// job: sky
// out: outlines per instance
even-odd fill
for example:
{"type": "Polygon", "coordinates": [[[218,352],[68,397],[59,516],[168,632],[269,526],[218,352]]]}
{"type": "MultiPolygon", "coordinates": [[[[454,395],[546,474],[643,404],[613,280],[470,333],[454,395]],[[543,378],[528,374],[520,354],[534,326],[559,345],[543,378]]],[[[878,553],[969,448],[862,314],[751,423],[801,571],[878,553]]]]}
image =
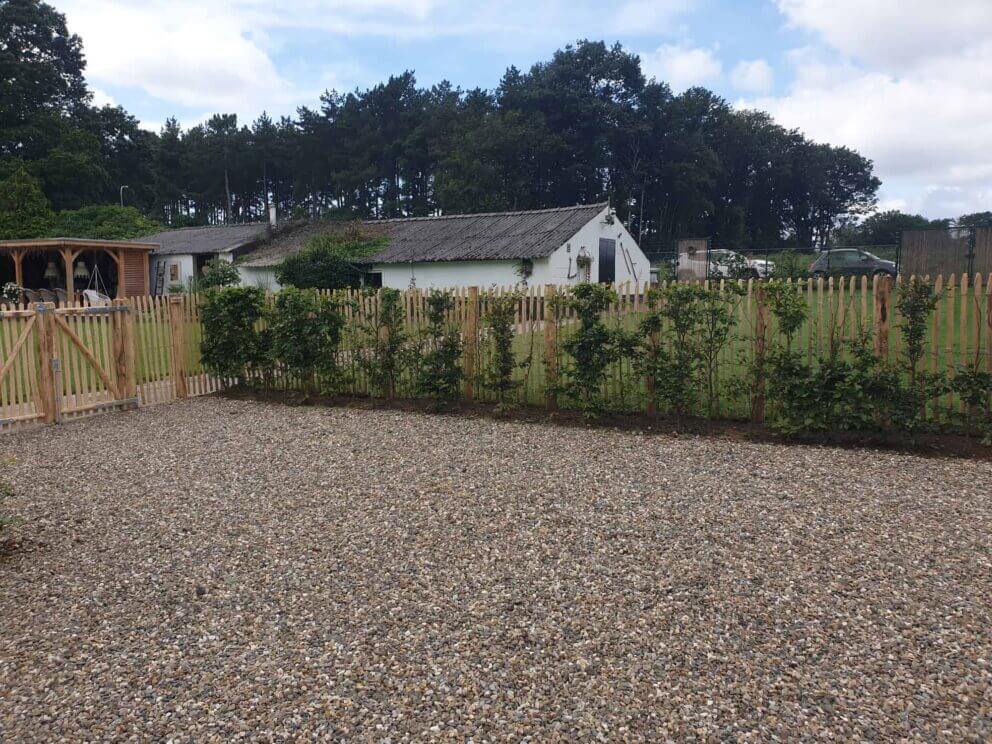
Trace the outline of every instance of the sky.
{"type": "Polygon", "coordinates": [[[188,127],[217,112],[235,113],[248,122],[264,110],[274,116],[293,113],[298,105],[316,106],[322,90],[365,88],[409,68],[423,86],[446,79],[464,88],[494,88],[508,65],[526,69],[568,43],[584,38],[620,43],[640,55],[645,75],[667,81],[676,92],[693,85],[708,86],[736,106],[769,111],[784,127],[797,128],[816,141],[850,146],[873,160],[882,184],[879,207],[939,217],[992,209],[992,0],[489,0],[57,0],[50,0],[66,15],[70,30],[83,38],[88,78],[97,102],[120,104],[153,130],[172,114],[188,127]]]}

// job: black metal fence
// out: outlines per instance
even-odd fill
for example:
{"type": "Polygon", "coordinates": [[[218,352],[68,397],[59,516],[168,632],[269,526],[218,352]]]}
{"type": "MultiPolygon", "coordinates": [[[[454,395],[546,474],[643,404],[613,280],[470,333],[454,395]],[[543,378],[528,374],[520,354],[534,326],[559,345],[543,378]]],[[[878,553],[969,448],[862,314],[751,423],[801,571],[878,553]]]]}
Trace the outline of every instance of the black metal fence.
{"type": "Polygon", "coordinates": [[[657,279],[784,278],[802,278],[812,275],[849,275],[897,272],[906,275],[992,274],[992,226],[903,231],[899,243],[881,245],[833,246],[827,249],[811,248],[725,248],[704,237],[680,239],[664,245],[652,244],[645,251],[651,263],[653,276],[657,279]]]}

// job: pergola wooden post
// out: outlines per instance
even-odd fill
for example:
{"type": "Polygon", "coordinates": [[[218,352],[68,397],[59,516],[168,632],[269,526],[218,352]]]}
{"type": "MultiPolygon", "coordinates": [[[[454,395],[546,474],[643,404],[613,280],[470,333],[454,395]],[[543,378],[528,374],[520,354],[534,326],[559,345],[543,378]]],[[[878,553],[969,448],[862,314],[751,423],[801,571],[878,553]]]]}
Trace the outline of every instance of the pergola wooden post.
{"type": "Polygon", "coordinates": [[[62,256],[65,267],[65,284],[67,295],[67,300],[70,304],[74,302],[74,278],[73,274],[74,254],[70,248],[61,248],[60,252],[62,256]]]}
{"type": "Polygon", "coordinates": [[[10,254],[14,263],[15,273],[15,281],[18,286],[23,286],[23,251],[19,250],[15,250],[10,254]]]}

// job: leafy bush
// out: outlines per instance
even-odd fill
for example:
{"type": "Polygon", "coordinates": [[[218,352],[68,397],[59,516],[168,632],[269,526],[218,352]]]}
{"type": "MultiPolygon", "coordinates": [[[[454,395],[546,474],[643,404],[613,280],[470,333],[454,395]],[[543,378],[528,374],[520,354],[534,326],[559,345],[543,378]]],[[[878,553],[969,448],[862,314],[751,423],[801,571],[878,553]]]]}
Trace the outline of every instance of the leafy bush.
{"type": "Polygon", "coordinates": [[[381,250],[387,245],[388,239],[381,236],[370,236],[355,225],[348,229],[329,232],[312,237],[301,251],[286,258],[274,271],[279,284],[301,288],[336,289],[359,286],[363,268],[357,260],[381,250]]]}
{"type": "Polygon", "coordinates": [[[459,394],[459,387],[463,374],[460,362],[462,351],[462,339],[458,326],[448,322],[448,314],[455,306],[454,298],[448,293],[432,290],[426,298],[427,324],[426,331],[420,341],[416,360],[417,366],[416,383],[417,393],[434,398],[438,405],[455,400],[459,394]]]}
{"type": "Polygon", "coordinates": [[[268,349],[268,334],[259,331],[258,325],[265,312],[265,295],[262,290],[254,287],[233,286],[208,290],[201,311],[203,327],[202,362],[211,373],[223,378],[233,378],[243,385],[258,372],[265,372],[268,349]]]}
{"type": "Polygon", "coordinates": [[[55,215],[48,233],[49,235],[112,240],[127,240],[139,238],[165,229],[161,224],[144,216],[139,210],[131,206],[123,207],[116,205],[93,205],[74,210],[61,211],[55,215]]]}
{"type": "Polygon", "coordinates": [[[313,391],[319,386],[325,389],[334,389],[339,381],[337,354],[340,345],[343,318],[338,305],[329,298],[319,295],[315,290],[302,290],[290,287],[282,290],[276,296],[269,319],[270,349],[272,360],[301,382],[307,392],[313,391]]]}
{"type": "Polygon", "coordinates": [[[0,239],[27,239],[41,237],[48,235],[54,215],[37,179],[28,174],[26,170],[20,168],[0,183],[0,239]]]}
{"type": "Polygon", "coordinates": [[[692,284],[672,284],[662,289],[654,288],[648,294],[649,311],[640,325],[640,354],[634,364],[641,373],[652,380],[651,394],[657,407],[684,417],[698,402],[700,389],[705,390],[707,411],[711,417],[715,413],[719,395],[716,385],[719,355],[730,340],[736,324],[736,312],[744,290],[734,283],[722,290],[692,284]]]}
{"type": "Polygon", "coordinates": [[[959,395],[966,408],[964,419],[965,426],[969,432],[977,433],[986,444],[992,444],[992,372],[982,371],[976,362],[967,365],[957,371],[950,384],[951,389],[959,395]]]}
{"type": "Polygon", "coordinates": [[[876,357],[871,350],[868,336],[863,334],[849,345],[851,360],[843,359],[839,347],[832,344],[829,356],[820,359],[812,366],[804,362],[800,353],[792,349],[794,336],[806,319],[806,302],[793,286],[772,282],[765,289],[767,301],[787,342],[770,350],[767,361],[768,400],[771,405],[769,424],[773,429],[788,435],[812,432],[839,431],[899,431],[912,434],[931,427],[926,418],[926,402],[948,390],[941,375],[929,375],[918,370],[917,365],[923,354],[927,323],[936,305],[932,290],[922,284],[913,283],[901,289],[897,305],[903,317],[900,327],[906,346],[901,365],[894,365],[876,357]]]}
{"type": "Polygon", "coordinates": [[[779,253],[768,257],[774,263],[773,278],[777,280],[796,279],[803,279],[809,276],[810,257],[799,253],[792,249],[787,249],[779,253]]]}
{"type": "Polygon", "coordinates": [[[514,325],[517,308],[521,295],[517,292],[487,298],[484,322],[490,332],[488,338],[491,349],[489,356],[492,365],[482,373],[482,384],[494,392],[500,407],[505,407],[511,394],[521,386],[522,381],[514,379],[514,373],[518,365],[513,351],[514,325]]]}
{"type": "Polygon", "coordinates": [[[917,382],[919,363],[924,356],[927,333],[927,322],[934,312],[940,299],[931,284],[917,277],[899,286],[896,304],[896,308],[902,318],[899,328],[904,343],[903,358],[913,383],[917,382]]]}
{"type": "Polygon", "coordinates": [[[215,257],[206,263],[202,275],[198,281],[198,287],[202,290],[218,287],[232,286],[240,283],[240,275],[237,268],[231,262],[215,257]]]}
{"type": "Polygon", "coordinates": [[[364,293],[366,300],[378,296],[378,302],[370,302],[372,310],[363,310],[360,321],[359,340],[365,351],[359,362],[367,375],[370,393],[374,396],[394,398],[401,373],[408,365],[408,337],[404,326],[405,314],[400,291],[390,288],[378,290],[367,289],[364,293]]]}
{"type": "Polygon", "coordinates": [[[579,283],[562,300],[565,306],[575,312],[579,320],[578,328],[566,335],[561,347],[567,356],[560,368],[560,377],[554,388],[556,393],[564,395],[570,404],[580,409],[586,416],[594,416],[606,409],[607,404],[603,389],[607,373],[611,365],[620,361],[626,349],[630,347],[629,340],[621,330],[608,328],[601,315],[618,299],[615,291],[604,285],[589,283],[579,283]]]}

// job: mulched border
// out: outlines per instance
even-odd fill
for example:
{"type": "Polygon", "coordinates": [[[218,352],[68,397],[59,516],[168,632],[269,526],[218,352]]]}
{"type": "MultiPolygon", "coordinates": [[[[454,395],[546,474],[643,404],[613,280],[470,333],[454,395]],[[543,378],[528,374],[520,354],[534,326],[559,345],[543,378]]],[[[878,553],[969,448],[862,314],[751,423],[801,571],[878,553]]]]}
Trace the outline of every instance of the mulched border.
{"type": "Polygon", "coordinates": [[[880,449],[928,457],[992,461],[992,446],[984,445],[977,438],[951,433],[922,434],[910,440],[893,433],[873,432],[838,432],[785,437],[766,428],[749,422],[692,418],[680,420],[670,416],[641,413],[604,413],[593,419],[583,416],[581,412],[566,410],[551,412],[537,406],[519,406],[502,410],[494,404],[483,402],[458,402],[439,409],[432,400],[399,398],[390,400],[352,395],[304,395],[298,391],[242,388],[234,387],[211,395],[239,400],[252,400],[296,406],[310,406],[367,410],[392,410],[547,425],[627,431],[666,436],[696,436],[793,446],[825,446],[849,449],[880,449]]]}

